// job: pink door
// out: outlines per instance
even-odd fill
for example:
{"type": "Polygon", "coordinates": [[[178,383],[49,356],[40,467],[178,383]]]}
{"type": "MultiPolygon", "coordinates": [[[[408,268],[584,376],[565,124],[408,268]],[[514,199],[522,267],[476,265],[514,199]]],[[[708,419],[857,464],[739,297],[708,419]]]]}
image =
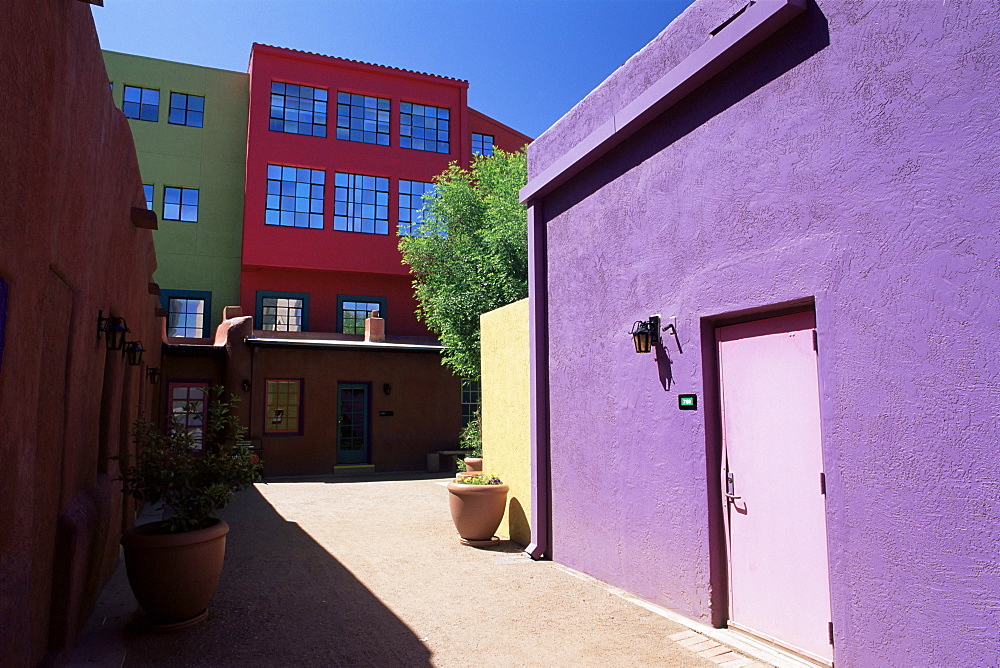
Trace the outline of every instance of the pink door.
{"type": "Polygon", "coordinates": [[[720,370],[724,449],[723,482],[728,521],[730,605],[730,624],[810,657],[828,663],[832,662],[831,623],[824,489],[816,353],[814,346],[814,313],[808,312],[722,327],[716,330],[720,370]]]}

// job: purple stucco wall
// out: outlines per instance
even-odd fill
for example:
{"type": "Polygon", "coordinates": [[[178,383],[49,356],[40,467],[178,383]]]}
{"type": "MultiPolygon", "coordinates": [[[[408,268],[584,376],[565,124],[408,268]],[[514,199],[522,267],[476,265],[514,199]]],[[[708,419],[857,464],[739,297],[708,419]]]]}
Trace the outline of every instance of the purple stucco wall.
{"type": "MultiPolygon", "coordinates": [[[[821,2],[564,185],[534,202],[547,253],[552,558],[687,615],[717,624],[725,621],[724,547],[716,516],[718,455],[711,339],[712,318],[812,298],[816,309],[836,663],[845,666],[993,665],[1000,663],[1000,502],[998,428],[1000,366],[996,349],[1000,280],[996,210],[1000,210],[1000,138],[995,127],[1000,99],[1000,24],[984,2],[821,2]],[[666,365],[632,351],[628,327],[654,313],[676,317],[684,353],[667,339],[674,385],[666,392],[660,382],[666,365]],[[710,410],[678,412],[676,393],[697,392],[710,410]]],[[[745,3],[700,0],[529,148],[529,177],[536,177],[708,39],[708,33],[745,3]]]]}

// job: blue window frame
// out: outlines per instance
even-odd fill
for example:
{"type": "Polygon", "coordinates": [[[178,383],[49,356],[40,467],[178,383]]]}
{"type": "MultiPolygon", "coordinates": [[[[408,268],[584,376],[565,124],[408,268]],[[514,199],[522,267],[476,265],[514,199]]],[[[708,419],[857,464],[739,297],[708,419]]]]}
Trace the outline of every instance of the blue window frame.
{"type": "Polygon", "coordinates": [[[315,229],[323,229],[323,207],[325,191],[325,171],[319,170],[277,165],[267,165],[267,191],[265,217],[265,224],[270,225],[315,229]]]}
{"type": "Polygon", "coordinates": [[[400,107],[400,147],[447,154],[450,150],[449,138],[450,113],[449,109],[406,102],[401,102],[400,107]]]}
{"type": "Polygon", "coordinates": [[[123,105],[122,109],[126,117],[143,121],[158,122],[159,99],[160,95],[159,90],[125,85],[123,93],[123,105]]]}
{"type": "Polygon", "coordinates": [[[326,137],[328,90],[276,81],[272,81],[271,86],[269,128],[273,131],[321,137],[326,137]]]}
{"type": "Polygon", "coordinates": [[[389,146],[390,109],[390,100],[350,93],[338,92],[337,123],[337,139],[389,146]]]}
{"type": "Polygon", "coordinates": [[[386,299],[382,297],[347,295],[338,295],[338,313],[337,328],[338,332],[350,334],[364,334],[364,321],[372,311],[378,311],[381,318],[386,319],[386,299]]]}
{"type": "Polygon", "coordinates": [[[150,184],[143,184],[143,188],[147,209],[151,211],[153,210],[154,201],[154,186],[150,184]]]}
{"type": "Polygon", "coordinates": [[[167,336],[174,337],[204,338],[210,336],[211,291],[181,290],[165,289],[161,291],[160,297],[161,305],[167,313],[167,336]]]}
{"type": "Polygon", "coordinates": [[[353,174],[335,173],[335,193],[334,230],[387,235],[388,231],[388,201],[389,195],[388,178],[353,174]]]}
{"type": "Polygon", "coordinates": [[[170,106],[168,116],[168,123],[203,128],[204,110],[204,97],[202,96],[171,92],[170,97],[170,106]]]}
{"type": "Polygon", "coordinates": [[[174,220],[186,222],[198,222],[199,194],[199,189],[166,186],[164,189],[163,220],[174,220]]]}
{"type": "Polygon", "coordinates": [[[472,151],[473,155],[493,156],[494,152],[494,135],[489,135],[476,133],[472,133],[472,151]]]}
{"type": "Polygon", "coordinates": [[[297,332],[308,331],[309,295],[305,293],[298,293],[267,291],[256,291],[255,322],[259,323],[258,328],[267,331],[276,331],[297,332]]]}
{"type": "Polygon", "coordinates": [[[399,184],[398,207],[398,236],[405,236],[416,235],[420,233],[420,227],[423,222],[423,217],[421,210],[424,205],[423,195],[434,191],[434,183],[404,180],[400,179],[399,184]]]}

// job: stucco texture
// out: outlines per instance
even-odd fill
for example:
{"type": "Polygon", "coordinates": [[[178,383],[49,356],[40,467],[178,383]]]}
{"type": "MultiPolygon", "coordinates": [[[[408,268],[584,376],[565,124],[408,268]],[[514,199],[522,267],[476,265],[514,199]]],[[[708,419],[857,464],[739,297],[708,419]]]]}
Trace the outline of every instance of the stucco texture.
{"type": "Polygon", "coordinates": [[[525,299],[481,315],[481,351],[482,423],[484,472],[496,475],[510,486],[507,509],[498,534],[523,545],[530,544],[531,495],[530,490],[530,434],[528,300],[525,299]]]}
{"type": "Polygon", "coordinates": [[[151,414],[155,389],[146,379],[146,367],[158,367],[161,324],[155,317],[156,298],[149,293],[149,282],[156,265],[151,231],[132,224],[132,207],[144,208],[140,176],[128,123],[112,101],[89,4],[73,1],[21,3],[0,1],[0,113],[6,122],[0,142],[0,278],[7,284],[3,363],[0,379],[0,472],[0,666],[61,665],[101,588],[118,561],[120,532],[134,522],[134,503],[120,494],[119,462],[111,457],[131,453],[131,426],[139,413],[151,414]],[[141,341],[146,350],[144,366],[129,366],[119,351],[109,351],[97,331],[100,312],[127,319],[128,339],[141,341]]]}
{"type": "MultiPolygon", "coordinates": [[[[676,393],[717,394],[712,333],[716,318],[812,298],[815,304],[836,663],[845,666],[998,665],[1000,596],[997,456],[1000,365],[995,347],[1000,281],[996,219],[1000,154],[995,126],[1000,80],[996,75],[1000,26],[985,3],[964,2],[820,2],[538,204],[547,234],[553,558],[694,618],[725,622],[725,545],[718,542],[718,422],[710,410],[678,412],[676,393]],[[627,332],[633,321],[655,313],[675,318],[684,353],[668,338],[669,360],[634,353],[627,332]]],[[[529,148],[530,172],[535,176],[702,43],[735,9],[729,0],[700,0],[529,148]]]]}

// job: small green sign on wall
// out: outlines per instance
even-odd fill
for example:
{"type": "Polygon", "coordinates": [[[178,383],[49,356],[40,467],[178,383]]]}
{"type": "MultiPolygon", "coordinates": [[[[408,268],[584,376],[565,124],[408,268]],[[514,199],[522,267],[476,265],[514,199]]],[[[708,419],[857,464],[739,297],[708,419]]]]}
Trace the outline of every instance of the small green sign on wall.
{"type": "Polygon", "coordinates": [[[680,410],[697,410],[697,394],[680,394],[678,397],[678,406],[680,410]]]}

